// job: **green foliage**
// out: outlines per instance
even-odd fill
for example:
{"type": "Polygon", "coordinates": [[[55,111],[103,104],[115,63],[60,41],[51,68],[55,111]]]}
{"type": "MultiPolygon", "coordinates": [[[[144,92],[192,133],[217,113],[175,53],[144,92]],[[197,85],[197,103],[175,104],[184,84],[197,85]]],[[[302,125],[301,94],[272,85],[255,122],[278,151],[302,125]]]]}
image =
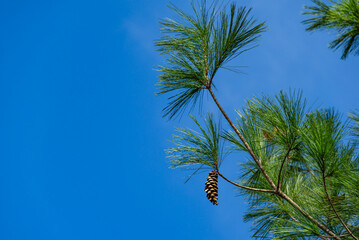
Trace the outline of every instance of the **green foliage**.
{"type": "Polygon", "coordinates": [[[173,168],[183,167],[191,169],[196,168],[196,172],[200,169],[206,168],[215,169],[217,165],[220,165],[223,155],[223,142],[220,137],[221,131],[220,123],[215,123],[211,114],[208,114],[205,120],[205,127],[202,127],[195,117],[191,116],[192,119],[200,130],[199,132],[183,128],[177,128],[177,134],[173,136],[173,140],[176,146],[167,150],[167,153],[170,159],[170,163],[173,168]]]}
{"type": "MultiPolygon", "coordinates": [[[[198,9],[192,4],[194,15],[189,15],[172,5],[178,19],[165,19],[161,23],[164,36],[156,42],[157,50],[166,56],[166,65],[159,68],[160,73],[159,94],[170,94],[168,104],[164,109],[164,115],[171,117],[184,110],[187,105],[195,105],[205,91],[209,91],[211,96],[233,130],[222,130],[220,123],[215,123],[213,115],[209,114],[204,120],[205,125],[201,125],[195,117],[191,116],[199,131],[179,127],[173,139],[175,146],[166,151],[172,168],[182,168],[194,170],[192,175],[203,169],[214,170],[224,179],[237,187],[241,194],[248,200],[249,209],[244,219],[253,223],[254,238],[265,239],[353,239],[346,227],[355,235],[359,237],[359,112],[353,112],[350,117],[351,124],[333,109],[310,109],[300,91],[281,92],[274,96],[255,97],[247,102],[239,113],[234,124],[220,105],[212,90],[214,77],[218,69],[225,68],[229,61],[255,46],[256,40],[265,29],[264,23],[258,23],[249,16],[251,10],[231,4],[228,13],[225,8],[219,11],[213,5],[208,8],[204,0],[198,9]],[[241,173],[236,183],[231,181],[219,172],[224,152],[240,152],[248,158],[239,162],[241,173]]],[[[345,0],[333,6],[329,6],[318,0],[313,0],[317,7],[307,7],[314,16],[306,21],[309,30],[333,28],[339,31],[340,37],[330,45],[334,48],[344,47],[343,57],[354,51],[357,46],[356,30],[352,26],[357,23],[357,1],[345,0]]]]}
{"type": "MultiPolygon", "coordinates": [[[[296,154],[302,147],[302,142],[299,141],[299,137],[300,129],[303,127],[306,108],[306,100],[302,100],[302,96],[300,92],[292,92],[288,95],[282,92],[273,98],[266,96],[248,101],[246,107],[243,108],[242,113],[238,112],[239,118],[237,121],[237,128],[242,132],[244,137],[251,148],[256,155],[261,161],[264,166],[272,162],[277,164],[276,168],[280,168],[281,162],[277,159],[283,159],[290,154],[292,161],[301,162],[302,156],[296,154]]],[[[235,150],[249,152],[238,137],[234,132],[226,132],[224,137],[233,144],[235,150]]],[[[273,178],[277,178],[275,173],[279,171],[274,171],[273,178]]]]}
{"type": "MultiPolygon", "coordinates": [[[[358,190],[359,185],[358,164],[358,155],[347,141],[349,134],[347,124],[342,122],[340,115],[331,109],[319,109],[311,110],[306,107],[306,100],[302,98],[301,93],[292,92],[288,94],[282,92],[272,98],[265,96],[248,101],[237,121],[237,127],[243,134],[251,148],[261,161],[271,179],[278,181],[280,170],[283,162],[287,158],[282,175],[282,191],[302,206],[311,215],[325,223],[328,228],[340,235],[347,233],[330,208],[323,184],[323,177],[325,177],[329,194],[339,214],[346,223],[357,226],[359,218],[358,203],[359,205],[358,190]]],[[[277,196],[265,193],[241,189],[242,194],[247,197],[250,205],[249,210],[245,217],[245,221],[252,221],[254,225],[254,237],[261,239],[271,238],[276,239],[314,239],[323,234],[319,228],[307,219],[296,209],[277,196]]],[[[246,162],[241,163],[242,175],[238,178],[241,184],[254,188],[269,188],[267,181],[261,174],[257,165],[249,158],[246,162]]],[[[224,138],[233,144],[232,149],[249,153],[248,150],[233,132],[225,132],[224,138]]]]}
{"type": "Polygon", "coordinates": [[[307,25],[306,30],[310,31],[319,30],[333,30],[337,32],[337,38],[330,43],[329,47],[336,50],[343,47],[342,59],[345,59],[351,52],[355,55],[359,55],[359,2],[356,0],[346,0],[336,1],[332,0],[328,1],[333,5],[329,5],[320,0],[312,0],[315,6],[304,6],[307,10],[304,14],[313,16],[302,22],[307,25]]]}
{"type": "MultiPolygon", "coordinates": [[[[324,179],[329,196],[338,213],[346,224],[353,226],[352,230],[355,234],[359,234],[359,228],[355,227],[359,225],[359,161],[358,154],[353,147],[352,142],[348,141],[351,132],[346,121],[343,122],[341,115],[331,109],[309,109],[301,92],[292,91],[288,94],[283,91],[273,97],[265,96],[248,101],[246,105],[238,115],[237,126],[255,154],[260,159],[270,178],[277,182],[281,176],[283,192],[300,205],[311,215],[320,220],[325,226],[338,235],[345,235],[346,231],[336,217],[329,204],[324,185],[324,179]]],[[[254,191],[240,188],[241,194],[247,198],[249,205],[248,213],[244,217],[244,221],[253,221],[253,238],[266,239],[315,239],[325,235],[317,225],[310,221],[296,209],[277,195],[254,191]]],[[[229,150],[250,153],[234,132],[228,131],[222,132],[218,124],[214,124],[213,115],[208,115],[206,122],[206,127],[202,127],[194,117],[192,118],[200,129],[200,133],[185,129],[178,129],[179,134],[173,137],[177,146],[166,151],[171,159],[171,167],[190,167],[197,166],[197,170],[205,166],[215,170],[216,163],[221,161],[223,141],[230,143],[229,150]]],[[[253,160],[249,158],[245,161],[240,163],[242,173],[237,181],[244,186],[260,189],[270,189],[268,183],[253,160]]],[[[351,239],[345,236],[341,239],[351,239]]]]}
{"type": "Polygon", "coordinates": [[[168,104],[164,109],[164,116],[174,117],[177,113],[182,111],[188,104],[193,103],[200,99],[202,94],[205,89],[213,85],[213,79],[215,75],[220,68],[227,68],[226,64],[232,59],[244,52],[254,47],[257,39],[265,29],[264,23],[259,23],[249,16],[251,11],[243,7],[236,7],[235,3],[230,6],[229,13],[227,13],[226,8],[219,10],[214,6],[207,8],[206,1],[202,1],[199,12],[193,2],[192,5],[194,15],[189,15],[171,4],[170,8],[177,14],[177,19],[166,19],[161,21],[161,30],[164,34],[156,43],[157,50],[162,54],[166,55],[166,65],[158,68],[161,73],[159,79],[159,89],[158,94],[171,93],[168,104]]]}

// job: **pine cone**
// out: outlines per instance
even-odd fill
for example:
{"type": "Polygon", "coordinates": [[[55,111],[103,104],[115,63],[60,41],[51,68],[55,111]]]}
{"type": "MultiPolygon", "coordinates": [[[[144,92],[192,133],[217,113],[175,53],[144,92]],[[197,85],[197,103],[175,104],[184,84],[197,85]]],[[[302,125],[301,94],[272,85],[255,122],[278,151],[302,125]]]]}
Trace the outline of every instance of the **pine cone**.
{"type": "Polygon", "coordinates": [[[213,202],[213,205],[218,205],[218,201],[217,203],[218,197],[218,186],[217,188],[218,180],[218,175],[216,171],[214,170],[210,172],[207,178],[205,189],[204,189],[207,194],[207,197],[212,204],[213,202]]]}

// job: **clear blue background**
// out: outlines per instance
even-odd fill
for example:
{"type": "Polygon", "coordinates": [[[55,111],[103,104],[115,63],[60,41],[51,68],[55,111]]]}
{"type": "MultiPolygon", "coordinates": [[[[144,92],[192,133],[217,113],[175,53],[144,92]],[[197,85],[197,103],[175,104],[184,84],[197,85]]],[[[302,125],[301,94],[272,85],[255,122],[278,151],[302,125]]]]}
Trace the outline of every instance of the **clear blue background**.
{"type": "MultiPolygon", "coordinates": [[[[153,49],[153,40],[159,37],[158,19],[173,15],[166,5],[167,1],[121,0],[6,1],[0,1],[0,240],[107,239],[249,239],[251,224],[242,222],[242,216],[246,209],[246,202],[227,183],[220,181],[220,205],[214,208],[207,200],[203,190],[206,173],[196,176],[189,183],[184,184],[188,172],[169,169],[163,149],[171,146],[170,140],[174,126],[192,126],[187,116],[171,121],[161,118],[161,110],[167,98],[154,96],[158,73],[152,69],[163,60],[153,49]]],[[[333,35],[326,32],[309,33],[304,31],[302,11],[302,5],[310,1],[284,1],[250,0],[237,2],[255,7],[253,13],[258,19],[267,21],[270,30],[263,35],[261,46],[239,57],[233,64],[243,66],[244,75],[221,71],[217,77],[218,97],[230,115],[234,116],[234,108],[241,108],[246,98],[263,93],[277,93],[280,89],[301,88],[310,101],[325,106],[334,106],[345,114],[358,106],[358,75],[359,57],[350,56],[346,61],[340,60],[340,52],[334,53],[326,47],[333,35]]],[[[223,172],[234,180],[238,170],[236,162],[243,159],[235,156],[225,161],[223,172]]],[[[209,97],[205,97],[204,109],[219,114],[209,97]]],[[[172,1],[181,8],[189,9],[189,1],[172,1]]]]}

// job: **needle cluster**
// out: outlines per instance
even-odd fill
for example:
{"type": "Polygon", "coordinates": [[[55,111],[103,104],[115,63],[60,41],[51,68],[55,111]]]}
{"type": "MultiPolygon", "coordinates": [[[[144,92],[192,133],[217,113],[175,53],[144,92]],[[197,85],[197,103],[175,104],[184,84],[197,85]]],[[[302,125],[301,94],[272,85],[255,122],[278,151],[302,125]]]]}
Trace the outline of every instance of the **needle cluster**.
{"type": "Polygon", "coordinates": [[[338,1],[330,0],[326,2],[319,0],[311,0],[315,4],[312,6],[305,6],[306,11],[303,14],[312,16],[302,22],[307,26],[306,31],[323,30],[331,30],[337,34],[336,39],[331,42],[329,46],[332,49],[336,50],[340,48],[343,49],[341,58],[345,60],[351,52],[355,55],[359,55],[359,2],[356,0],[340,0],[338,1]]]}

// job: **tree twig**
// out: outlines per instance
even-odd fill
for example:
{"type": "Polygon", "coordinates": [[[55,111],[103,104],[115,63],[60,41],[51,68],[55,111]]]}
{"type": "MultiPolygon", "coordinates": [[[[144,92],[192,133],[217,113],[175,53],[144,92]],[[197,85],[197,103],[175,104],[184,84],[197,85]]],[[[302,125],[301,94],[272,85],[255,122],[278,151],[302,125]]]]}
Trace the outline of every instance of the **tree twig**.
{"type": "Polygon", "coordinates": [[[230,183],[236,186],[237,187],[242,188],[248,190],[261,192],[274,193],[276,192],[274,190],[266,189],[262,189],[254,188],[238,184],[228,179],[223,175],[221,174],[223,173],[219,172],[218,168],[216,165],[216,170],[218,174],[219,175],[225,180],[230,183]]]}
{"type": "MultiPolygon", "coordinates": [[[[286,161],[286,160],[288,157],[291,150],[291,148],[289,148],[282,162],[278,176],[277,189],[277,191],[279,191],[281,187],[282,181],[281,182],[282,178],[282,172],[284,164],[286,161]]],[[[283,177],[284,179],[284,175],[283,173],[283,177]]],[[[289,162],[289,159],[288,160],[289,162]]]]}
{"type": "Polygon", "coordinates": [[[326,178],[324,171],[323,171],[322,175],[324,188],[328,201],[332,209],[336,216],[339,220],[343,226],[347,231],[348,233],[353,239],[358,240],[358,239],[351,231],[339,215],[334,206],[332,202],[329,194],[327,189],[326,178]]]}

